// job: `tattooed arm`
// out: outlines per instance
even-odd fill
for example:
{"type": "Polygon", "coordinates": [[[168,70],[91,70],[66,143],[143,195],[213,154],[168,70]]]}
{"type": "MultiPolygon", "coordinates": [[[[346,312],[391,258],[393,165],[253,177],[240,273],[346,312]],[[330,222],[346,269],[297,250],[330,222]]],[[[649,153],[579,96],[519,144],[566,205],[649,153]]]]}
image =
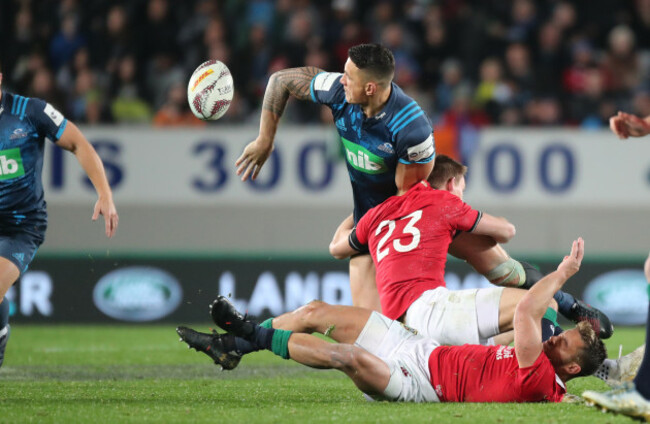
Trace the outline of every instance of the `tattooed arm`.
{"type": "Polygon", "coordinates": [[[255,181],[261,168],[270,155],[273,149],[273,144],[279,121],[286,107],[288,99],[292,96],[300,100],[310,100],[310,84],[315,75],[324,71],[315,67],[300,67],[287,69],[276,72],[271,76],[264,96],[259,134],[257,139],[248,144],[235,164],[237,168],[237,175],[242,175],[241,180],[245,181],[250,176],[255,181]]]}

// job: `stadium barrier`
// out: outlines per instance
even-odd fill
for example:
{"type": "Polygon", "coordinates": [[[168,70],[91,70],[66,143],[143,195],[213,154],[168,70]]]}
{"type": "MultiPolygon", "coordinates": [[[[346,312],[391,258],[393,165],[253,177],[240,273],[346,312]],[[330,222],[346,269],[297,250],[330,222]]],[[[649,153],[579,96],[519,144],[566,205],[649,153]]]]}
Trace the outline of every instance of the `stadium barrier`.
{"type": "MultiPolygon", "coordinates": [[[[208,306],[217,294],[230,296],[239,309],[261,318],[290,311],[314,299],[320,299],[332,304],[351,304],[348,281],[347,262],[316,258],[298,260],[270,258],[238,259],[226,258],[140,258],[90,257],[68,258],[42,257],[35,260],[29,270],[7,294],[12,306],[12,323],[95,323],[162,322],[177,324],[209,321],[208,306]]],[[[633,325],[645,323],[647,311],[646,283],[639,263],[626,260],[586,261],[579,273],[564,286],[570,292],[581,296],[588,302],[604,310],[615,324],[633,325]]],[[[445,278],[449,288],[460,289],[489,286],[488,282],[462,262],[454,260],[448,264],[445,278]]],[[[534,261],[544,271],[552,271],[557,265],[557,258],[534,261]]]]}

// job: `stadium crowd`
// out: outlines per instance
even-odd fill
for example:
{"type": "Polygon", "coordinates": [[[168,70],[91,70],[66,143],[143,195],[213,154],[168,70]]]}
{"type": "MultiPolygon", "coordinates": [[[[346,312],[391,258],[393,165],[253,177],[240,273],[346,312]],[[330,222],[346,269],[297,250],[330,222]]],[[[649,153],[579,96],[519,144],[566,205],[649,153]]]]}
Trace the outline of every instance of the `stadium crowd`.
{"type": "MultiPolygon", "coordinates": [[[[191,117],[185,98],[186,83],[194,67],[211,57],[229,65],[236,83],[236,97],[228,116],[230,122],[256,121],[266,83],[272,72],[288,67],[310,65],[329,70],[342,70],[350,46],[363,42],[381,42],[393,50],[396,60],[396,82],[427,111],[439,131],[438,139],[451,136],[444,131],[471,131],[486,125],[567,125],[595,128],[606,127],[608,118],[621,109],[643,116],[650,115],[650,88],[646,77],[650,67],[650,0],[622,2],[614,0],[417,0],[403,1],[335,0],[324,2],[313,0],[128,0],[59,0],[55,1],[3,0],[0,18],[3,36],[0,57],[5,89],[48,100],[77,123],[104,123],[205,124],[191,117]]],[[[318,106],[301,106],[288,109],[287,119],[298,124],[326,119],[318,106]]]]}

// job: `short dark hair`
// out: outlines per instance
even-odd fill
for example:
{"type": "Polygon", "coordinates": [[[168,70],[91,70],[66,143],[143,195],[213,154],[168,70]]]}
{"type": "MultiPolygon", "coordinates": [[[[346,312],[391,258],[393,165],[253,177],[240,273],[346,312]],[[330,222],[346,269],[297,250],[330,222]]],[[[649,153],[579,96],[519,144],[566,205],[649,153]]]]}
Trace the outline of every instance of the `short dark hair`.
{"type": "Polygon", "coordinates": [[[388,82],[392,81],[395,69],[395,62],[393,54],[389,49],[382,45],[376,44],[361,44],[353,46],[348,51],[348,55],[351,61],[360,69],[368,73],[373,77],[383,82],[388,82]]]}
{"type": "Polygon", "coordinates": [[[607,357],[607,351],[602,341],[598,336],[591,324],[587,321],[581,321],[576,326],[581,336],[584,346],[577,355],[576,362],[581,366],[581,371],[575,376],[577,377],[590,375],[594,374],[607,357]]]}
{"type": "Polygon", "coordinates": [[[460,177],[465,175],[467,171],[467,167],[448,156],[444,155],[437,155],[435,158],[434,167],[427,180],[431,187],[438,189],[444,189],[445,184],[451,179],[455,177],[460,177]]]}

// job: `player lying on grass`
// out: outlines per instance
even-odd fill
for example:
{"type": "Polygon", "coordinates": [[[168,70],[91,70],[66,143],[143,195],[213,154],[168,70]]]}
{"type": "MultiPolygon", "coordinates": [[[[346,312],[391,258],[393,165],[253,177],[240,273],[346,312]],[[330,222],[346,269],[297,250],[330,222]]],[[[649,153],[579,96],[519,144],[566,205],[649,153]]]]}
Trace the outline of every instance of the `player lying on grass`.
{"type": "MultiPolygon", "coordinates": [[[[635,351],[640,352],[641,364],[637,374],[630,379],[631,381],[625,382],[615,389],[608,392],[602,393],[591,391],[587,391],[583,393],[583,397],[591,404],[597,405],[608,411],[620,413],[638,418],[642,418],[650,422],[650,353],[646,352],[645,345],[635,351]]],[[[646,279],[649,283],[648,288],[648,293],[650,297],[650,254],[644,263],[644,271],[646,279]]],[[[650,302],[649,304],[646,325],[646,343],[650,338],[650,302]]]]}
{"type": "MultiPolygon", "coordinates": [[[[455,234],[462,231],[461,236],[471,232],[474,240],[480,241],[480,255],[487,268],[512,268],[512,261],[498,243],[505,243],[514,236],[515,228],[506,219],[479,212],[463,202],[466,167],[447,156],[438,155],[435,165],[426,182],[422,181],[401,195],[392,197],[366,213],[354,228],[339,229],[329,251],[339,259],[361,252],[370,252],[376,267],[376,280],[383,314],[391,319],[398,320],[443,344],[459,345],[464,343],[491,344],[493,337],[511,330],[515,307],[527,291],[519,288],[502,287],[449,291],[444,280],[444,273],[448,250],[455,234]]],[[[588,320],[603,339],[610,337],[613,329],[610,321],[602,312],[574,299],[574,314],[569,317],[577,322],[588,320]]],[[[511,340],[498,340],[497,343],[508,344],[511,340]]],[[[555,311],[551,311],[553,322],[555,311]]],[[[564,297],[571,296],[562,292],[564,297]]]]}
{"type": "MultiPolygon", "coordinates": [[[[571,250],[555,271],[546,276],[527,292],[518,305],[515,315],[514,347],[473,345],[442,346],[435,340],[418,335],[415,331],[374,311],[348,306],[331,306],[325,316],[307,315],[296,323],[301,327],[291,331],[262,327],[238,313],[225,297],[219,297],[212,305],[211,314],[217,325],[228,332],[224,335],[199,333],[186,327],[178,327],[177,332],[189,346],[205,353],[228,369],[237,365],[238,357],[230,352],[245,354],[258,350],[267,349],[282,357],[315,368],[337,369],[345,373],[361,391],[378,399],[419,402],[533,402],[542,401],[559,402],[566,391],[564,383],[572,378],[591,374],[599,367],[606,355],[605,347],[588,322],[580,322],[577,327],[541,342],[541,320],[554,293],[579,269],[584,253],[584,241],[580,238],[573,242],[571,250]],[[304,332],[326,333],[340,343],[334,344],[304,332]]],[[[300,315],[299,311],[279,316],[276,320],[291,320],[292,313],[300,315]]]]}

